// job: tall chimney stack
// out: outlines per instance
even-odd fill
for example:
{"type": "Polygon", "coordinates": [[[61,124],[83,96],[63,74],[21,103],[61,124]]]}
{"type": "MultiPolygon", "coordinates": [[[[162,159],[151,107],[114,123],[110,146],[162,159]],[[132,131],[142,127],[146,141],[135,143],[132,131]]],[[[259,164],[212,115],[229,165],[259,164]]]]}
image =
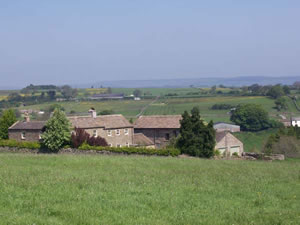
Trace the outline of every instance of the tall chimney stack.
{"type": "Polygon", "coordinates": [[[88,112],[90,113],[92,118],[96,118],[97,116],[96,110],[93,108],[91,108],[88,112]]]}
{"type": "Polygon", "coordinates": [[[30,122],[30,117],[28,113],[25,113],[24,120],[26,122],[30,122]]]}

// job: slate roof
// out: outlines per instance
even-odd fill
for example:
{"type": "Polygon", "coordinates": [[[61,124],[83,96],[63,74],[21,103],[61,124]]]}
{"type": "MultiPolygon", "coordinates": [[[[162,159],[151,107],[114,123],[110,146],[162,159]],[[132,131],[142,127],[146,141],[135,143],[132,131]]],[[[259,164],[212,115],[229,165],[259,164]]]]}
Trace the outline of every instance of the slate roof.
{"type": "Polygon", "coordinates": [[[134,144],[141,146],[147,146],[154,145],[154,142],[143,134],[144,133],[135,133],[134,136],[133,140],[134,144]]]}
{"type": "Polygon", "coordinates": [[[27,122],[23,121],[19,121],[15,123],[8,129],[11,130],[42,130],[44,127],[46,123],[46,121],[33,121],[27,122]]]}
{"type": "Polygon", "coordinates": [[[240,128],[240,126],[232,124],[221,122],[217,122],[219,123],[215,123],[213,127],[216,129],[216,128],[223,129],[236,128],[240,128]]]}
{"type": "Polygon", "coordinates": [[[90,116],[82,116],[68,117],[73,127],[82,128],[101,128],[108,129],[125,128],[129,128],[134,126],[122,115],[104,115],[102,116],[98,116],[94,118],[90,116]]]}
{"type": "Polygon", "coordinates": [[[226,135],[227,132],[216,132],[216,141],[217,143],[221,141],[226,135]]]}
{"type": "Polygon", "coordinates": [[[181,115],[168,115],[164,116],[161,115],[157,116],[141,116],[135,121],[134,126],[136,128],[159,129],[165,129],[163,128],[172,129],[179,129],[180,127],[180,120],[182,119],[181,115]]]}

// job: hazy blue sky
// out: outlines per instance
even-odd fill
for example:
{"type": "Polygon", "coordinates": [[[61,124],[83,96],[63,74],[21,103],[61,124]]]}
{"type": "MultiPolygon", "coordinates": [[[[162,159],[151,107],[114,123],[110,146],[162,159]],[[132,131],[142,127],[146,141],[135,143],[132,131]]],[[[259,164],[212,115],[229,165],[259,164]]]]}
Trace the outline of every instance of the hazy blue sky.
{"type": "Polygon", "coordinates": [[[0,0],[0,68],[1,86],[11,86],[44,83],[64,84],[89,83],[103,80],[134,79],[183,78],[259,75],[272,76],[291,76],[300,75],[300,0],[294,0],[132,0],[87,0],[83,1],[69,0],[0,0]]]}

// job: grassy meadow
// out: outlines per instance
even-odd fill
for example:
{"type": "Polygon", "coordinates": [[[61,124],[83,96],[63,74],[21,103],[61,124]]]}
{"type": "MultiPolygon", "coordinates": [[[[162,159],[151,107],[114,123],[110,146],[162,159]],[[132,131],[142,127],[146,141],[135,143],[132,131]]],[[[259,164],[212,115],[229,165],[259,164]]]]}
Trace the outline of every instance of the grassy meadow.
{"type": "Polygon", "coordinates": [[[173,224],[260,224],[265,225],[272,224],[299,224],[300,218],[300,160],[294,160],[280,162],[259,162],[232,160],[208,160],[189,158],[120,156],[41,155],[17,154],[0,153],[0,224],[91,224],[173,224]]]}

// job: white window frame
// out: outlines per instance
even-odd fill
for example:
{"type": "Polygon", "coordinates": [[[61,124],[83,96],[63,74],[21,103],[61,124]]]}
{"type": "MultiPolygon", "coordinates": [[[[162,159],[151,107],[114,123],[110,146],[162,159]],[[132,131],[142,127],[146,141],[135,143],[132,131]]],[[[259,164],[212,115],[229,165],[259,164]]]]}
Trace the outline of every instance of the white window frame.
{"type": "Polygon", "coordinates": [[[112,130],[107,130],[107,134],[108,136],[112,136],[112,130]]]}
{"type": "Polygon", "coordinates": [[[42,140],[42,133],[40,131],[39,136],[39,140],[42,140]]]}
{"type": "Polygon", "coordinates": [[[21,132],[21,138],[22,140],[26,140],[26,132],[21,132]]]}
{"type": "Polygon", "coordinates": [[[127,135],[129,135],[129,129],[127,128],[124,129],[124,134],[127,135]]]}
{"type": "Polygon", "coordinates": [[[120,133],[120,129],[116,129],[115,133],[116,133],[117,136],[119,136],[121,132],[120,133]]]}
{"type": "Polygon", "coordinates": [[[126,142],[126,147],[129,147],[130,146],[128,142],[126,142]]]}
{"type": "Polygon", "coordinates": [[[98,132],[96,128],[94,131],[93,129],[93,137],[98,137],[98,132]]]}
{"type": "Polygon", "coordinates": [[[117,144],[117,147],[120,148],[123,146],[121,144],[117,144]]]}
{"type": "Polygon", "coordinates": [[[113,147],[113,146],[110,142],[109,147],[113,147]]]}

